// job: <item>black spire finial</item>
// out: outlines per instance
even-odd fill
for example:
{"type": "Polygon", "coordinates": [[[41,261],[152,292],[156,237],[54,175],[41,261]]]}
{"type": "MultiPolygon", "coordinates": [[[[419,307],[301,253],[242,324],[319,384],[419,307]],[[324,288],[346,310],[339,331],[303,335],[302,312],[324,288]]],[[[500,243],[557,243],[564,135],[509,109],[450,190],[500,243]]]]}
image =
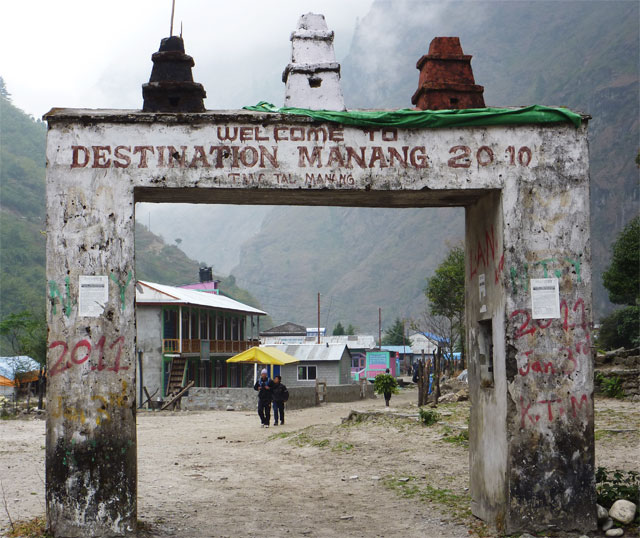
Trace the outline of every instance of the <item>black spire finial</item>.
{"type": "Polygon", "coordinates": [[[182,37],[172,36],[161,40],[159,51],[152,55],[153,67],[149,82],[142,85],[142,90],[144,102],[142,111],[149,112],[201,112],[205,110],[203,99],[207,96],[202,85],[193,81],[192,70],[194,62],[193,58],[185,53],[184,43],[182,37]]]}

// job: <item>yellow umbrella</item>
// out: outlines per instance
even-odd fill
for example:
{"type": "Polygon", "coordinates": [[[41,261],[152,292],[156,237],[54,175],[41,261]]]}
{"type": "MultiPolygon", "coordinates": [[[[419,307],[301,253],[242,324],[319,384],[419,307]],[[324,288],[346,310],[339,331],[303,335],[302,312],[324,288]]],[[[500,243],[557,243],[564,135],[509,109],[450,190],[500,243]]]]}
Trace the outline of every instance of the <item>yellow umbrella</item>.
{"type": "Polygon", "coordinates": [[[275,348],[269,347],[253,347],[245,351],[226,360],[227,363],[256,363],[266,365],[280,365],[293,364],[299,362],[299,360],[288,354],[275,348]]]}

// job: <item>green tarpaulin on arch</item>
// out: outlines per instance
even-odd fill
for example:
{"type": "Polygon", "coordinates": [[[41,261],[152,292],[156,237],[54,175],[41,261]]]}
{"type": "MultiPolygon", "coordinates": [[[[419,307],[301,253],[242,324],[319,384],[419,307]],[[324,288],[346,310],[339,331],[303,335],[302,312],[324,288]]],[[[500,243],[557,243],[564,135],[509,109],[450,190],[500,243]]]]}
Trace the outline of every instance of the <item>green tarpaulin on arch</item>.
{"type": "Polygon", "coordinates": [[[453,110],[423,111],[411,109],[389,110],[354,110],[344,111],[316,110],[288,107],[278,107],[262,100],[256,106],[245,106],[244,109],[253,111],[307,116],[317,121],[326,121],[355,126],[374,127],[426,128],[485,126],[560,123],[572,123],[577,129],[581,124],[582,116],[566,108],[536,105],[520,108],[486,108],[453,110]]]}

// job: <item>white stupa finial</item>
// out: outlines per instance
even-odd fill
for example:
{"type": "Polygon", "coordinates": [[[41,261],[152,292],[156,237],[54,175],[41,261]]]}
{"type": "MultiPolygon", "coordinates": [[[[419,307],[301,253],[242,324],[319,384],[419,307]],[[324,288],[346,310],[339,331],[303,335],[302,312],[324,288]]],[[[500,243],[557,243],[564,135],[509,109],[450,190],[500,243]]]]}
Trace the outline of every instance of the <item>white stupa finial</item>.
{"type": "Polygon", "coordinates": [[[286,85],[284,106],[313,109],[340,110],[345,110],[344,100],[340,83],[340,64],[336,62],[333,46],[334,33],[328,29],[324,16],[320,14],[307,13],[301,16],[298,22],[298,28],[291,34],[292,48],[291,63],[288,64],[283,73],[283,81],[286,85]]]}

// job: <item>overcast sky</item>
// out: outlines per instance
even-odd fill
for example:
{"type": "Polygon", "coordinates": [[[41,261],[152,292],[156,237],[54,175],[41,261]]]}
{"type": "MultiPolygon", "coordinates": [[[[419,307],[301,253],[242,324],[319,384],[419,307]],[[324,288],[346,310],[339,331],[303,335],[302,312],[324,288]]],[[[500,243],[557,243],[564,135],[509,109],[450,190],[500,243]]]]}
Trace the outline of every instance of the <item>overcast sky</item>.
{"type": "MultiPolygon", "coordinates": [[[[142,108],[141,84],[148,81],[152,66],[151,54],[158,50],[160,39],[169,35],[171,0],[11,0],[3,3],[0,37],[0,70],[15,105],[38,118],[52,107],[95,108],[142,108]]],[[[208,109],[238,108],[264,100],[283,105],[284,90],[280,75],[290,58],[290,36],[300,15],[307,12],[324,13],[330,29],[335,31],[335,46],[338,62],[347,54],[357,19],[366,16],[373,0],[290,0],[266,1],[176,0],[174,34],[179,34],[182,21],[186,52],[195,58],[194,80],[203,84],[208,96],[205,104],[208,109]]]]}

